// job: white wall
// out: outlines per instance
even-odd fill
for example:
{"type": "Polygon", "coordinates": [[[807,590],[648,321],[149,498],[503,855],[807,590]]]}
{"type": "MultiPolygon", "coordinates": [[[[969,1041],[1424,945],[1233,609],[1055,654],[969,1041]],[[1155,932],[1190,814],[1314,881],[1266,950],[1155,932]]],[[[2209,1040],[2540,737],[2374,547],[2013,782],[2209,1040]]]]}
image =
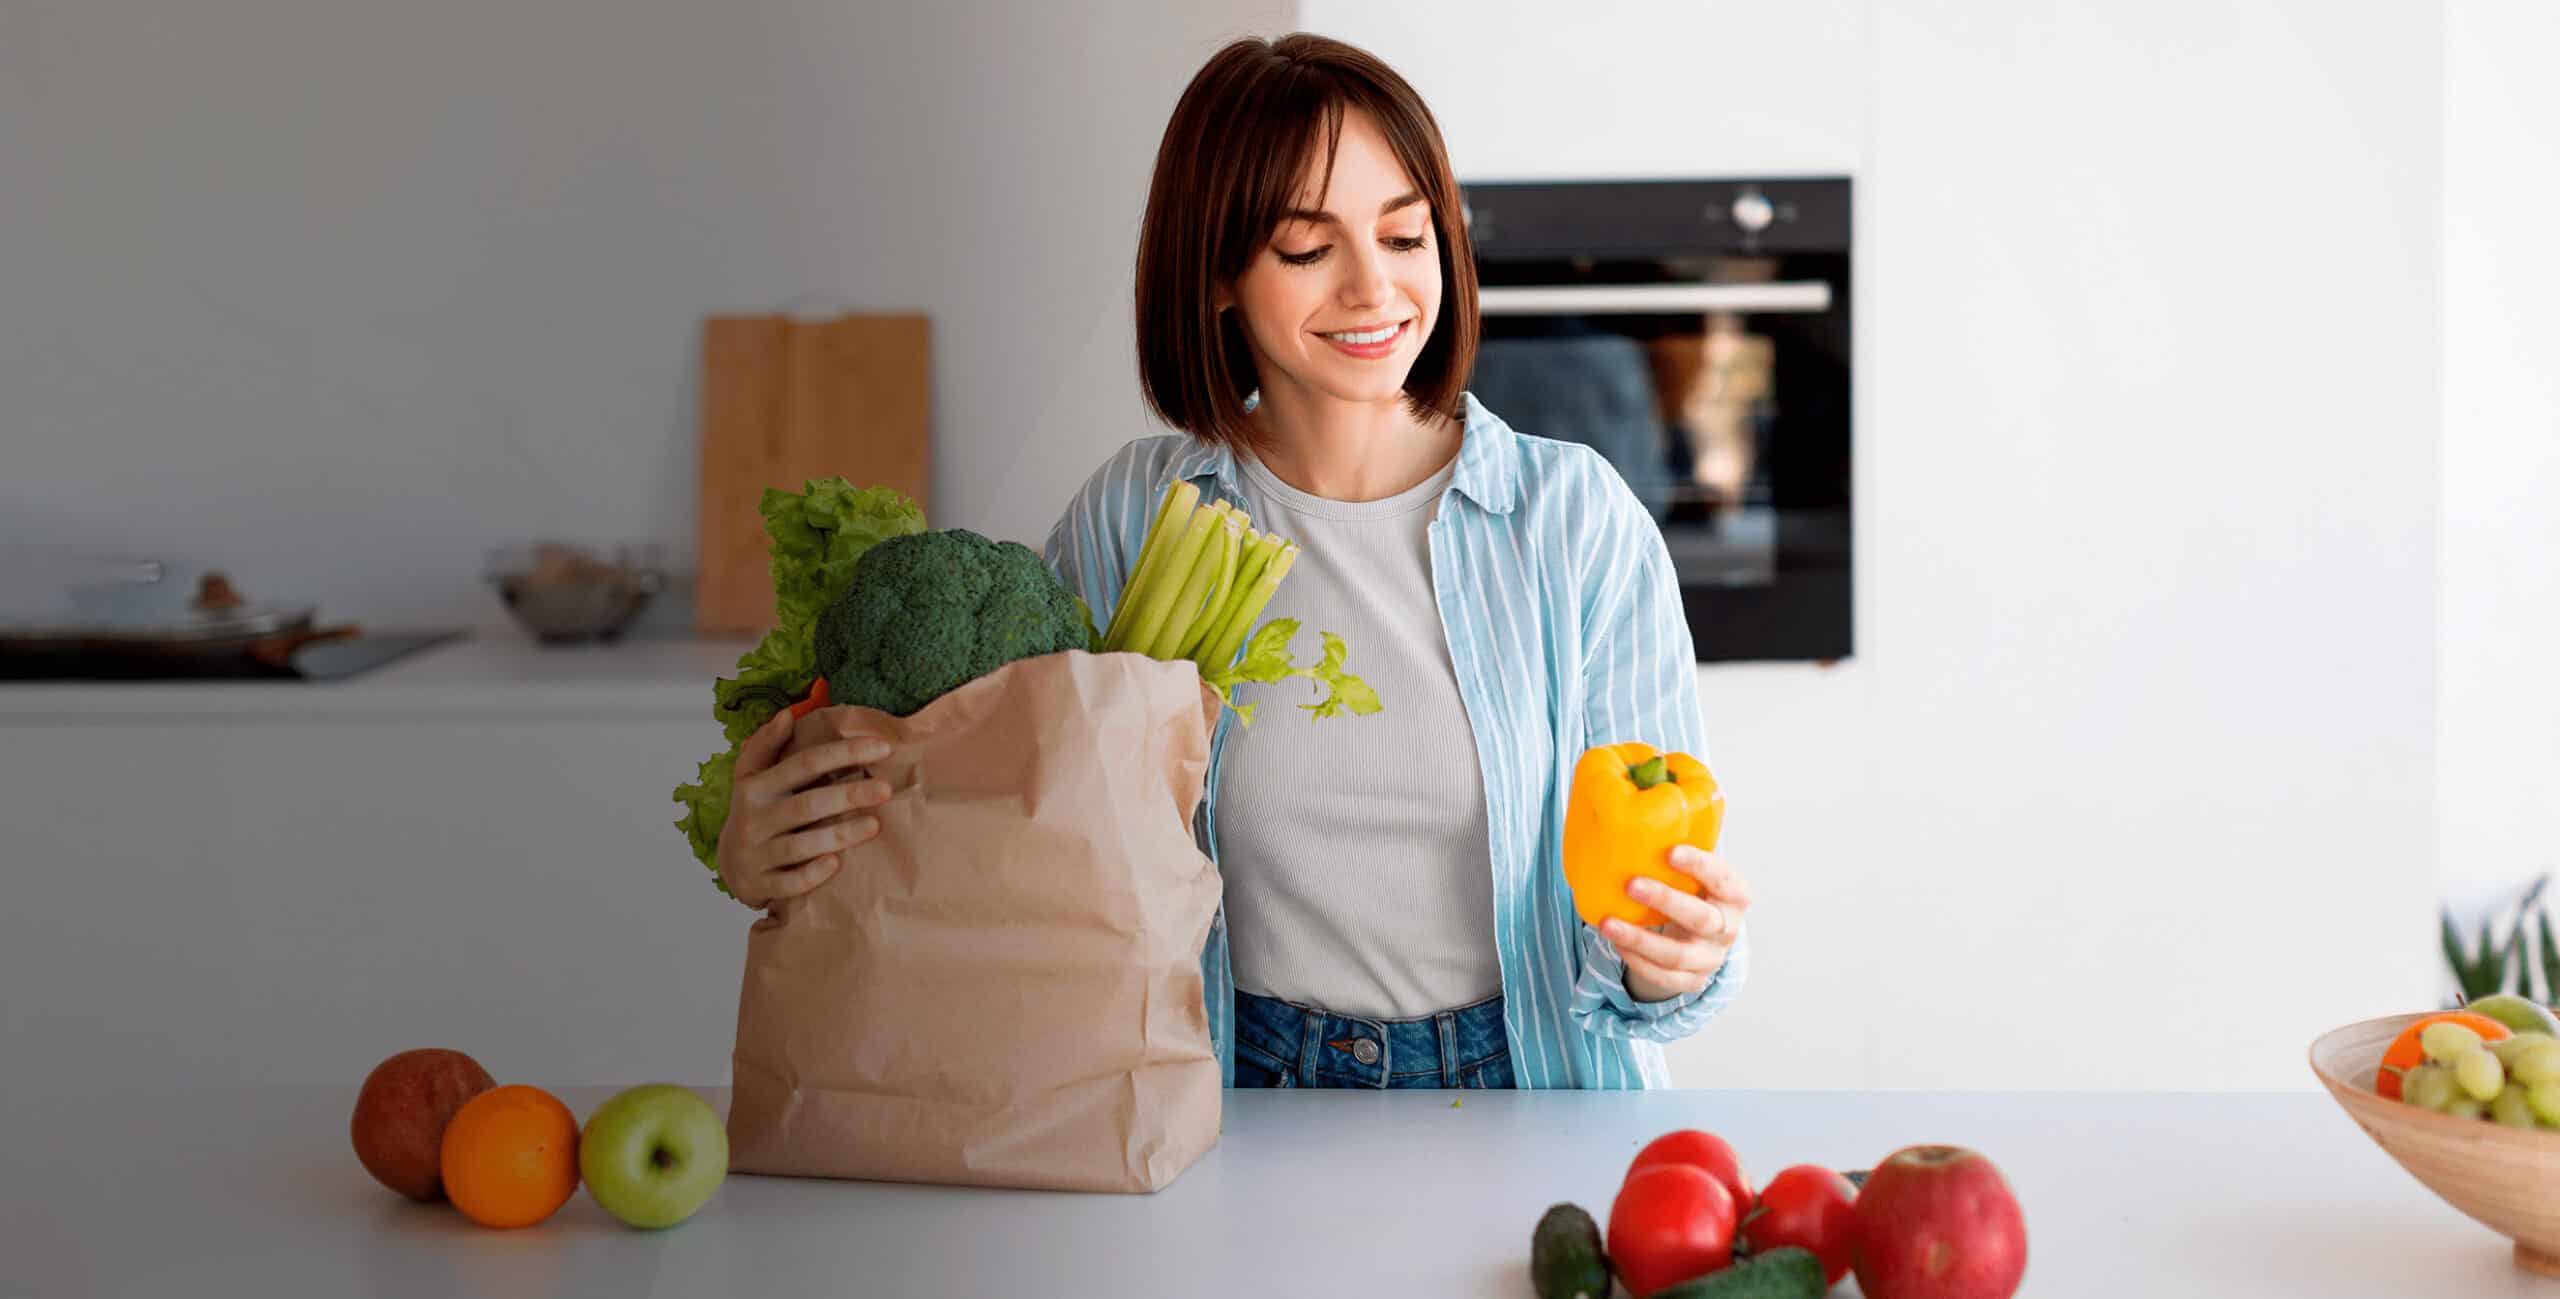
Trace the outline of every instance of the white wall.
{"type": "Polygon", "coordinates": [[[935,517],[1036,543],[1089,466],[1142,428],[1129,327],[1129,266],[1156,138],[1182,83],[1222,38],[1285,26],[1283,0],[1052,5],[558,0],[542,5],[237,0],[205,6],[130,0],[12,0],[0,16],[0,487],[0,536],[206,556],[260,599],[317,602],[325,618],[508,626],[477,576],[484,546],[539,535],[658,539],[689,567],[695,512],[698,320],[707,313],[774,309],[797,297],[934,318],[935,517]]]}
{"type": "MultiPolygon", "coordinates": [[[[2305,1087],[2301,1047],[2318,1028],[2434,995],[2438,648],[2446,655],[2444,854],[2462,870],[2525,843],[2552,728],[2504,707],[2551,708],[2531,637],[2549,629],[2548,518],[2475,508],[2515,489],[2548,422],[2550,310],[2518,272],[2552,280],[2528,207],[2450,228],[2437,191],[2491,193],[2547,133],[2518,122],[2474,152],[2445,144],[2443,20],[2432,12],[2269,0],[2062,7],[2012,0],[1489,7],[1450,0],[1026,5],[445,5],[17,0],[0,13],[0,533],[207,550],[263,593],[362,618],[498,618],[472,579],[483,543],[536,531],[656,535],[691,549],[695,320],[816,292],[936,318],[937,520],[1036,541],[1071,483],[1142,425],[1128,352],[1128,268],[1153,145],[1182,82],[1226,35],[1306,26],[1370,45],[1422,88],[1466,177],[1847,171],[1859,181],[1859,657],[1836,669],[1722,666],[1702,671],[1716,762],[1735,799],[1727,852],[1761,888],[1757,985],[1727,1020],[1674,1053],[1686,1085],[2305,1087]],[[2458,338],[2523,332],[2492,369],[2458,338]],[[2438,426],[2463,426],[2439,477],[2438,426]]],[[[2516,2],[2454,28],[2455,121],[2551,108],[2528,66],[2535,20],[2516,2]],[[2463,89],[2478,66],[2500,69],[2503,101],[2463,89]]]]}
{"type": "Polygon", "coordinates": [[[787,0],[805,33],[810,64],[833,68],[824,129],[808,136],[826,236],[863,270],[852,286],[864,300],[915,304],[933,317],[935,480],[929,518],[1038,546],[1076,485],[1129,438],[1164,431],[1148,423],[1136,386],[1132,304],[1134,252],[1158,140],[1181,89],[1208,55],[1230,38],[1286,26],[1286,0],[1040,5],[974,0],[959,4],[871,4],[847,16],[830,0],[787,0]]]}
{"type": "Polygon", "coordinates": [[[2560,9],[2536,0],[2466,0],[2448,9],[2444,229],[2443,586],[2441,596],[2441,860],[2447,892],[2466,927],[2507,901],[2534,875],[2560,870],[2551,830],[2560,778],[2560,551],[2560,402],[2560,241],[2554,241],[2551,213],[2560,207],[2560,84],[2548,74],[2548,53],[2560,45],[2560,9]]]}
{"type": "Polygon", "coordinates": [[[41,538],[209,556],[261,599],[318,601],[325,615],[504,623],[475,578],[483,545],[539,534],[690,537],[695,479],[692,363],[700,314],[776,300],[817,283],[811,176],[782,128],[813,116],[815,87],[776,65],[797,43],[774,7],[586,3],[421,5],[273,0],[184,5],[131,0],[19,0],[0,10],[0,168],[12,179],[0,236],[1,539],[41,538]]]}
{"type": "Polygon", "coordinates": [[[1700,673],[1717,766],[1732,799],[1724,853],[1757,884],[1755,984],[1726,1019],[1672,1053],[1684,1086],[2306,1088],[2308,1040],[2339,1021],[2422,1005],[2435,993],[2432,950],[2441,53],[2437,19],[2404,10],[2380,24],[2314,0],[2116,5],[1717,2],[1680,11],[1633,3],[1587,7],[1579,27],[1453,0],[1392,7],[1306,0],[1302,25],[1366,45],[1404,72],[1434,106],[1463,179],[1844,169],[1858,181],[1857,658],[1841,667],[1713,666],[1700,673]]]}

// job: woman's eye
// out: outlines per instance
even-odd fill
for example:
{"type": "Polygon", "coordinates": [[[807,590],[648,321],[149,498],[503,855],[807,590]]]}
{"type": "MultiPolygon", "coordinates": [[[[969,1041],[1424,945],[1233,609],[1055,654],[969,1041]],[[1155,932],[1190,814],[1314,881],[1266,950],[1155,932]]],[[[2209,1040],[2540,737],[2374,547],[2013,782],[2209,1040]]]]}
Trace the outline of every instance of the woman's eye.
{"type": "MultiPolygon", "coordinates": [[[[1283,262],[1298,266],[1310,265],[1322,259],[1330,250],[1330,244],[1300,253],[1293,254],[1274,250],[1276,256],[1283,262]]],[[[1421,236],[1408,237],[1390,237],[1383,241],[1392,249],[1399,252],[1417,251],[1426,245],[1427,239],[1421,236]]]]}

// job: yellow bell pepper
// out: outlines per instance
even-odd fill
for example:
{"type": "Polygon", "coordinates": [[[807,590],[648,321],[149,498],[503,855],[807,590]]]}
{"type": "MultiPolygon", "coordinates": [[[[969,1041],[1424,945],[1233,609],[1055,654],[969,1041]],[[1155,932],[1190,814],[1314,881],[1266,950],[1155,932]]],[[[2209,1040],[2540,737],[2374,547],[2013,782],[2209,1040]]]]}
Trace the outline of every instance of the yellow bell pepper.
{"type": "Polygon", "coordinates": [[[1683,842],[1713,852],[1721,828],[1725,800],[1708,768],[1686,753],[1661,753],[1639,742],[1591,747],[1577,760],[1562,837],[1562,863],[1578,916],[1595,927],[1611,916],[1642,928],[1662,924],[1668,917],[1628,896],[1625,885],[1636,876],[1649,877],[1695,897],[1702,887],[1700,880],[1670,864],[1670,849],[1683,842]]]}

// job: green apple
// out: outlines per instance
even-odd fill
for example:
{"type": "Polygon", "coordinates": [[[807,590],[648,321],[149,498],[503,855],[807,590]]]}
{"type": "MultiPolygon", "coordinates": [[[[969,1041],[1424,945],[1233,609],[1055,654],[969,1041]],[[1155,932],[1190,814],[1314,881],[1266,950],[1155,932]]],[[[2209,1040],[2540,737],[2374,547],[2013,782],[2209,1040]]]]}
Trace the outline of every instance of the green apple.
{"type": "Polygon", "coordinates": [[[725,1125],[713,1109],[690,1089],[670,1084],[650,1084],[627,1089],[601,1104],[586,1121],[579,1142],[580,1174],[592,1197],[610,1213],[631,1226],[658,1230],[685,1221],[707,1201],[725,1178],[729,1156],[725,1125]]]}
{"type": "Polygon", "coordinates": [[[2463,1008],[2503,1024],[2516,1033],[2539,1033],[2560,1038],[2560,1017],[2556,1017],[2551,1010],[2525,997],[2509,993],[2499,993],[2469,1001],[2463,1008]]]}

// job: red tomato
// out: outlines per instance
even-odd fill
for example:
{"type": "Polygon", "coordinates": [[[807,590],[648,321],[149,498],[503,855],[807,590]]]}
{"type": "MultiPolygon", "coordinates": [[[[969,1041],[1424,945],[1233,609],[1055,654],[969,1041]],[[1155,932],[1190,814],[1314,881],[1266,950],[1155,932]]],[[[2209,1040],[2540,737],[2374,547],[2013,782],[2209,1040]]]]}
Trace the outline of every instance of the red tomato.
{"type": "Polygon", "coordinates": [[[1693,1165],[1671,1164],[1639,1169],[1625,1180],[1611,1208],[1605,1244],[1606,1254],[1631,1295],[1641,1296],[1730,1265],[1738,1212],[1731,1195],[1717,1179],[1693,1165]]]}
{"type": "Polygon", "coordinates": [[[1827,1284],[1836,1284],[1851,1268],[1851,1243],[1857,1221],[1854,1204],[1857,1192],[1847,1179],[1834,1170],[1816,1165],[1797,1165],[1783,1170],[1760,1192],[1757,1211],[1743,1222],[1740,1233],[1750,1252],[1756,1255],[1781,1246],[1799,1246],[1815,1254],[1822,1267],[1827,1284]]]}
{"type": "Polygon", "coordinates": [[[1627,1177],[1642,1168],[1666,1163],[1694,1165],[1706,1171],[1726,1187],[1739,1213],[1747,1213],[1756,1201],[1753,1190],[1732,1147],[1721,1138],[1702,1130],[1685,1129],[1671,1132],[1659,1137],[1639,1151],[1629,1166],[1627,1177]]]}

